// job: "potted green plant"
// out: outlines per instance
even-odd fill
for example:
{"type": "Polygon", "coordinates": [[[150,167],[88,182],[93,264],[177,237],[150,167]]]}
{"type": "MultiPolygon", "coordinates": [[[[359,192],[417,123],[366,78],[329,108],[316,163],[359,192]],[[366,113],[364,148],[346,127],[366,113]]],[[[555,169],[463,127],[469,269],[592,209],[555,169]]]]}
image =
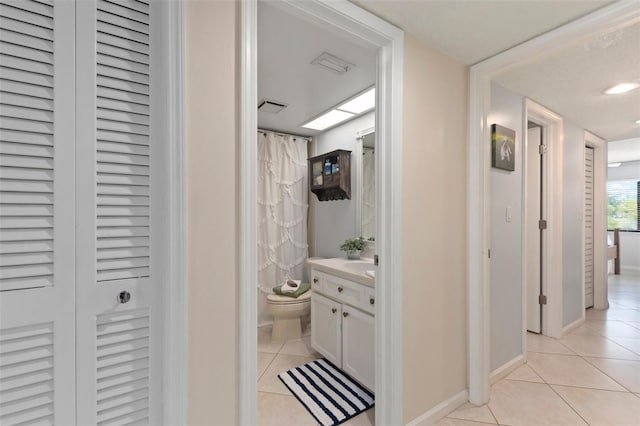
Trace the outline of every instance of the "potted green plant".
{"type": "Polygon", "coordinates": [[[347,238],[339,248],[347,254],[347,259],[360,259],[360,254],[362,250],[366,249],[367,245],[367,241],[362,237],[350,237],[352,238],[347,238]]]}

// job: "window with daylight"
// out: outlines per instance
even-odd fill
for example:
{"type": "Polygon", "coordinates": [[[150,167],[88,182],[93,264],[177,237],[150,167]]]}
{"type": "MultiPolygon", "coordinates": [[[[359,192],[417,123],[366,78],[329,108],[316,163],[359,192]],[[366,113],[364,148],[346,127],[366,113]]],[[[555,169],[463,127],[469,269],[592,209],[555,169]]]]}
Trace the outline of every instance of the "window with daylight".
{"type": "Polygon", "coordinates": [[[619,181],[611,181],[607,182],[608,209],[608,229],[611,230],[617,228],[621,230],[634,231],[640,230],[639,214],[639,206],[640,180],[621,180],[619,181]]]}

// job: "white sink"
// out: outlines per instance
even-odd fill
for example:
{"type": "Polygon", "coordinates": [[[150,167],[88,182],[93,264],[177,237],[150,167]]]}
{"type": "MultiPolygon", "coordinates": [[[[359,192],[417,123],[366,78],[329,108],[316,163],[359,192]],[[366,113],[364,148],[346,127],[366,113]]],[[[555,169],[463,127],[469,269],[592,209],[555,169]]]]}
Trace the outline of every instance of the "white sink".
{"type": "Polygon", "coordinates": [[[358,273],[365,274],[365,271],[375,271],[375,266],[373,262],[359,261],[352,261],[344,263],[344,268],[349,271],[358,273]]]}

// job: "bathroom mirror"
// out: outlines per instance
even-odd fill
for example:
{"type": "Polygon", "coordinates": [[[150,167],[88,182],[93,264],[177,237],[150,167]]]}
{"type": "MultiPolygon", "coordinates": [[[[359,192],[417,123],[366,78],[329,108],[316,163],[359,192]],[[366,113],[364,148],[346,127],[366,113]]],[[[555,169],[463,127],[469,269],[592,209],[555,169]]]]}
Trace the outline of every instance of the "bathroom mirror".
{"type": "Polygon", "coordinates": [[[359,199],[360,205],[360,225],[361,235],[366,239],[375,239],[376,219],[376,200],[375,177],[375,132],[371,129],[368,133],[362,132],[360,138],[362,146],[360,184],[360,195],[359,199]]]}

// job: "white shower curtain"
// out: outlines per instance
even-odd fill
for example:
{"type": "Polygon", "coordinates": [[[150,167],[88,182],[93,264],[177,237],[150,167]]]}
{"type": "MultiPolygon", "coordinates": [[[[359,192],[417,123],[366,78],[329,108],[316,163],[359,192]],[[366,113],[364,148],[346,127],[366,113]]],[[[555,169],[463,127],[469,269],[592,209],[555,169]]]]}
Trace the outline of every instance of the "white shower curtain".
{"type": "Polygon", "coordinates": [[[279,285],[288,279],[302,279],[305,262],[308,256],[307,233],[308,192],[307,179],[307,142],[304,138],[259,131],[258,136],[258,326],[273,321],[266,313],[266,297],[274,286],[279,285]]]}

